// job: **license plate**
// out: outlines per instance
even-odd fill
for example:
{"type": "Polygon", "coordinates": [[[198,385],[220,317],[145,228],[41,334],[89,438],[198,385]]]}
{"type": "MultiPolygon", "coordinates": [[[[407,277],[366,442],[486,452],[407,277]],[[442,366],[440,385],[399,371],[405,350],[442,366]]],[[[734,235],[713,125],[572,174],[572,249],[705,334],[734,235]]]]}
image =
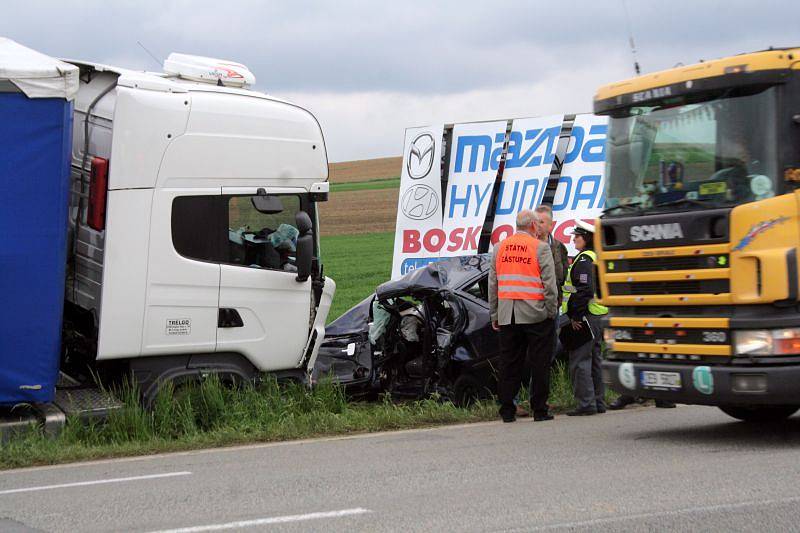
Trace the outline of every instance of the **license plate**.
{"type": "Polygon", "coordinates": [[[643,387],[676,390],[680,390],[682,387],[681,377],[680,373],[674,372],[648,371],[641,371],[641,382],[643,387]]]}

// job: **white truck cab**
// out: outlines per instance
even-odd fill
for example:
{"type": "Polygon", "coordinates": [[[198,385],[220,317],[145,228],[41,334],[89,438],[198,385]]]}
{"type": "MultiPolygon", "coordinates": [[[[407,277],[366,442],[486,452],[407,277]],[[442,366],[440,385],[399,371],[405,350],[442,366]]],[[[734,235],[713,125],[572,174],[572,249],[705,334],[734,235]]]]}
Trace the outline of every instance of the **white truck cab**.
{"type": "Polygon", "coordinates": [[[164,64],[164,73],[146,73],[69,60],[80,69],[80,86],[74,109],[69,247],[65,323],[70,332],[65,335],[67,360],[93,359],[98,363],[118,361],[129,365],[147,398],[165,379],[180,380],[215,372],[233,380],[250,379],[265,371],[300,377],[313,365],[335,289],[334,281],[322,275],[316,202],[326,200],[329,188],[326,149],[320,125],[310,111],[249,88],[256,80],[243,64],[173,53],[164,64]]]}

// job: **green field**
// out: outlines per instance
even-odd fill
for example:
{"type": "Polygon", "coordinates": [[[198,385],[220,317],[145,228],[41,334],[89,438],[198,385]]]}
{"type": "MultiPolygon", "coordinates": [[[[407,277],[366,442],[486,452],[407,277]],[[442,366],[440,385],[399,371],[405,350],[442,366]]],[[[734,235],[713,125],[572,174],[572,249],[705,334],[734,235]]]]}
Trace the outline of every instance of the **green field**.
{"type": "Polygon", "coordinates": [[[330,185],[330,193],[366,190],[371,190],[397,188],[400,188],[400,177],[396,177],[392,178],[384,178],[357,182],[335,183],[330,185]]]}
{"type": "Polygon", "coordinates": [[[394,232],[369,234],[328,236],[321,239],[321,249],[325,275],[333,279],[338,285],[328,320],[331,321],[372,293],[376,287],[390,278],[393,248],[394,232]]]}

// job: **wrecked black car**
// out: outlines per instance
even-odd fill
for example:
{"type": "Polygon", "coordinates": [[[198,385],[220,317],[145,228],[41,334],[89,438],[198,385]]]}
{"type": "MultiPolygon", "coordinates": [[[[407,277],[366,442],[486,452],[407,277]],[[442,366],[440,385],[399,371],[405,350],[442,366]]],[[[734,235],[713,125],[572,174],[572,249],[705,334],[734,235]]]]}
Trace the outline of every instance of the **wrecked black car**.
{"type": "Polygon", "coordinates": [[[491,327],[488,299],[488,279],[490,255],[482,255],[445,259],[409,273],[401,279],[381,284],[373,294],[328,325],[313,372],[315,382],[327,374],[344,386],[349,396],[368,397],[387,392],[394,398],[423,398],[435,393],[460,405],[466,405],[475,399],[484,398],[496,393],[499,350],[498,334],[491,327]]]}

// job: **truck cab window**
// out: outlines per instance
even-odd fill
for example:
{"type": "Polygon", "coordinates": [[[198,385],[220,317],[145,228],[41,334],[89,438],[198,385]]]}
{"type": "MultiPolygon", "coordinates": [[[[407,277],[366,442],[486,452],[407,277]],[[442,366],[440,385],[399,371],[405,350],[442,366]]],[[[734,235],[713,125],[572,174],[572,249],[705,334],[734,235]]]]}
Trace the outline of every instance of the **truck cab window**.
{"type": "Polygon", "coordinates": [[[227,197],[228,227],[228,238],[227,263],[251,267],[290,271],[295,271],[295,250],[298,234],[295,219],[296,214],[301,210],[301,201],[299,195],[270,195],[269,202],[258,202],[258,197],[250,196],[241,196],[227,197]]]}
{"type": "Polygon", "coordinates": [[[219,196],[182,196],[174,199],[172,207],[171,224],[173,246],[178,253],[186,258],[217,263],[224,262],[225,258],[223,251],[220,228],[220,223],[223,212],[219,196]]]}

